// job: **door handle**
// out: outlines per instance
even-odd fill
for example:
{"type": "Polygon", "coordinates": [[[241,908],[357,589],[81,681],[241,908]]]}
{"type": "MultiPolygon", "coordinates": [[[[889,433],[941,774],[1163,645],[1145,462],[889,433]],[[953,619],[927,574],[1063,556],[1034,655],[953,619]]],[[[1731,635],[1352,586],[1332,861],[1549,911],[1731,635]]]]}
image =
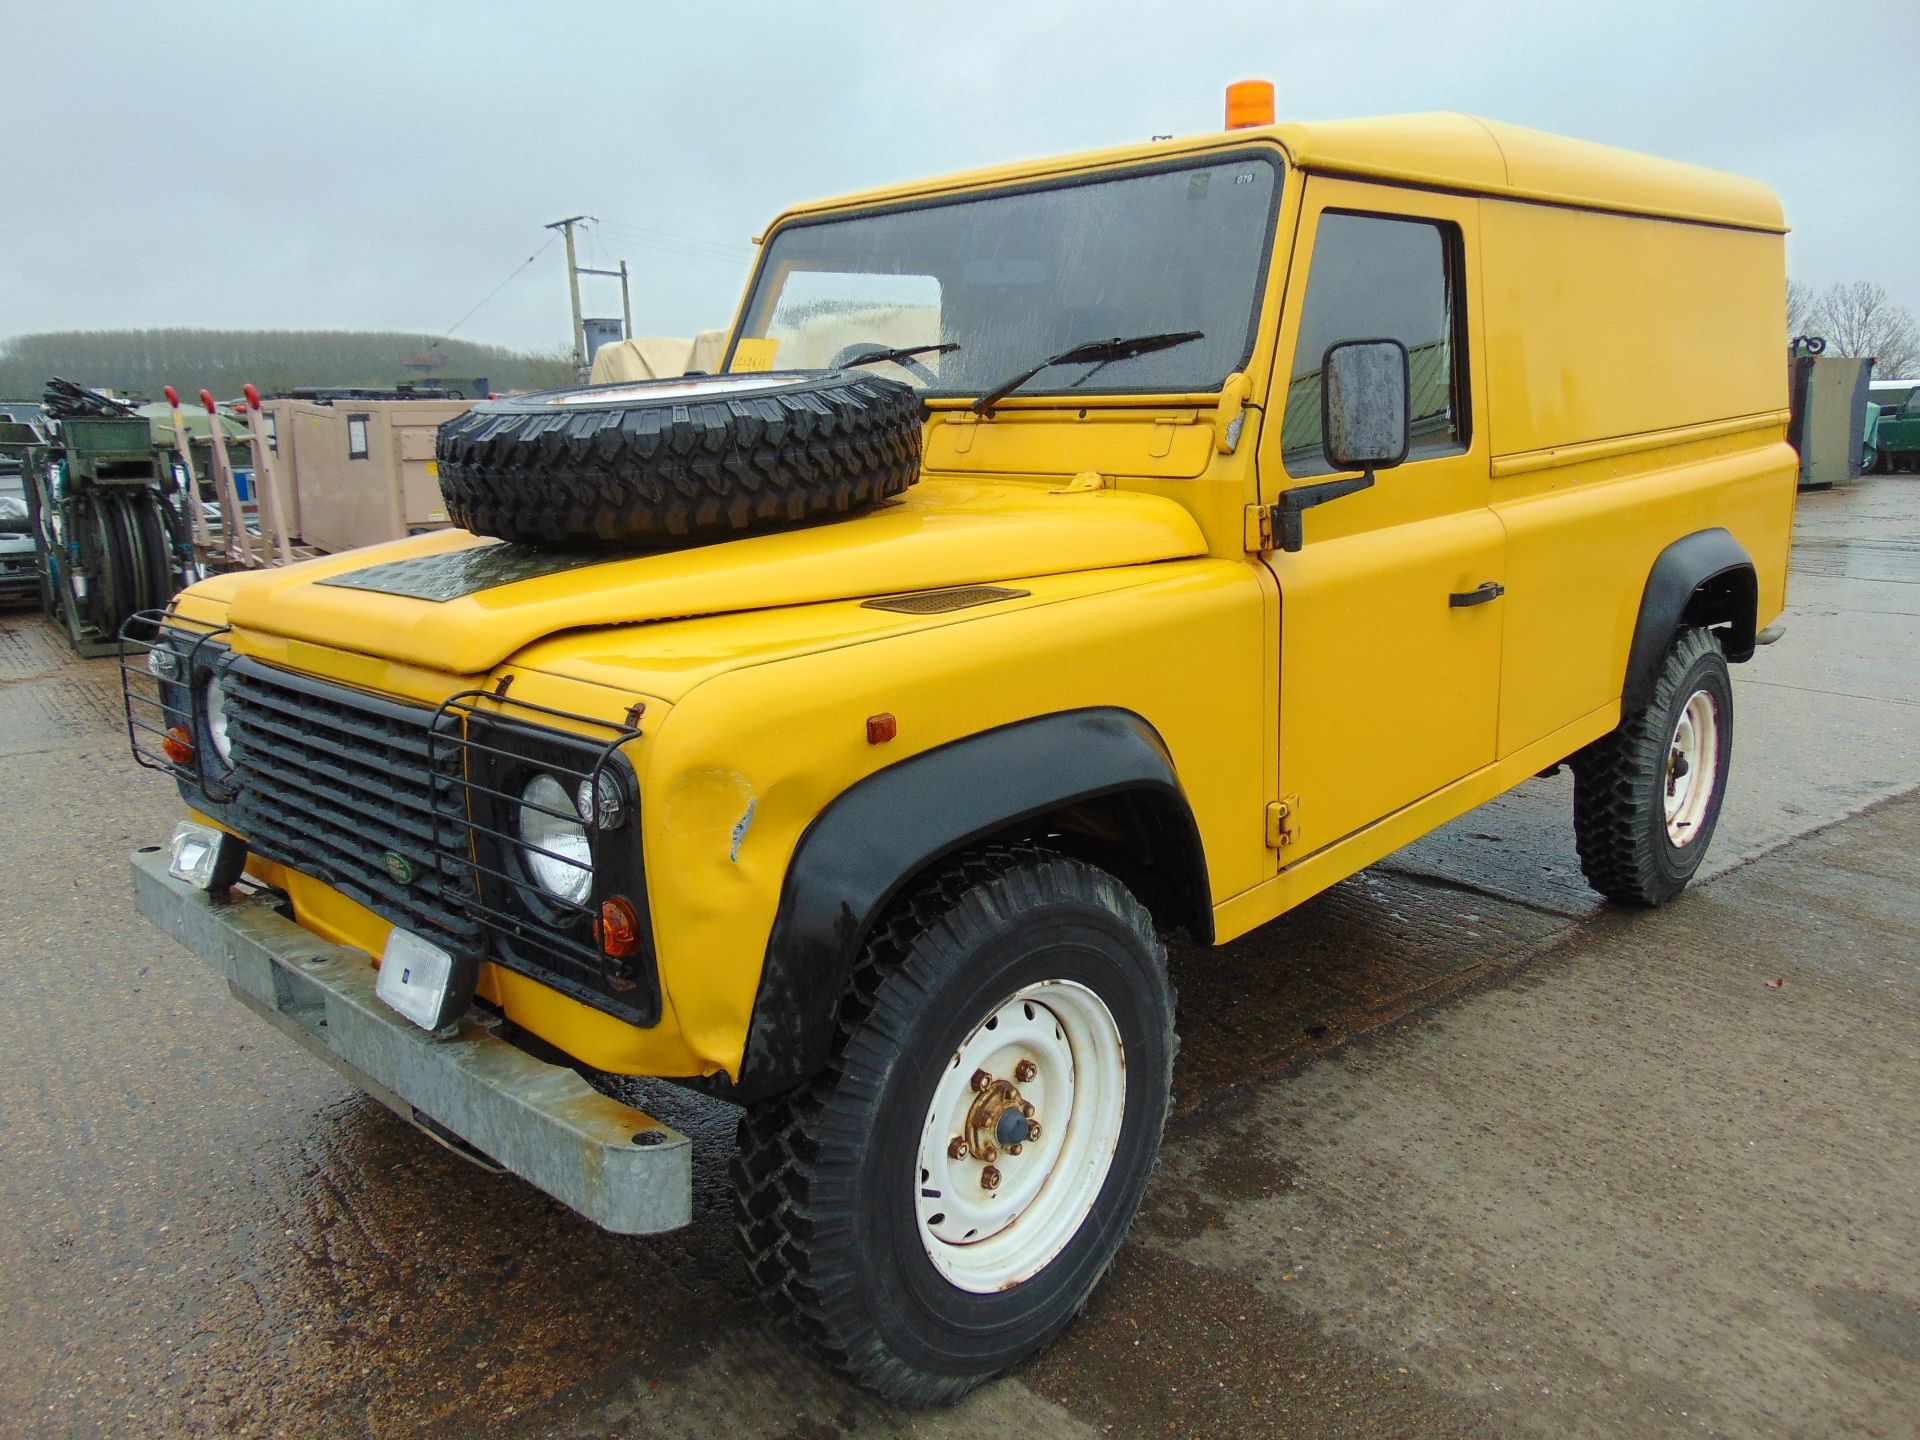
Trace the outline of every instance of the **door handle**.
{"type": "Polygon", "coordinates": [[[1460,608],[1480,605],[1501,597],[1505,592],[1504,584],[1496,581],[1485,581],[1472,590],[1461,592],[1452,592],[1449,597],[1449,607],[1460,608]]]}

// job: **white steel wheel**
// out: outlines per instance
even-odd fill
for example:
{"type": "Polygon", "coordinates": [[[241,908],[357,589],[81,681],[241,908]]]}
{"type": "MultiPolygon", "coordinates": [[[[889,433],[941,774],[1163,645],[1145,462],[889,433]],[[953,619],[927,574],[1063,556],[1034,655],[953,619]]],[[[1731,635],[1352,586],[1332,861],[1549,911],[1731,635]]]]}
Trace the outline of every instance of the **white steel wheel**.
{"type": "Polygon", "coordinates": [[[968,852],[916,880],[868,940],[829,1064],[805,1085],[746,1107],[734,1169],[736,1230],[761,1293],[827,1361],[889,1398],[911,1404],[948,1403],[1035,1353],[1074,1319],[1122,1244],[1152,1173],[1169,1104],[1175,1050],[1174,997],[1151,914],[1111,875],[1078,859],[1021,844],[968,852]]]}
{"type": "Polygon", "coordinates": [[[1100,996],[1079,983],[1054,980],[1026,986],[995,1007],[963,1040],[939,1079],[920,1136],[915,1208],[922,1243],[936,1270],[958,1288],[983,1295],[1003,1291],[1033,1277],[1061,1252],[1087,1218],[1107,1178],[1120,1137],[1126,1097],[1126,1058],[1117,1023],[1100,996]]]}
{"type": "Polygon", "coordinates": [[[1717,788],[1720,750],[1720,715],[1715,697],[1705,688],[1694,691],[1682,707],[1668,747],[1664,805],[1665,823],[1670,843],[1677,848],[1687,847],[1697,836],[1717,788]]]}

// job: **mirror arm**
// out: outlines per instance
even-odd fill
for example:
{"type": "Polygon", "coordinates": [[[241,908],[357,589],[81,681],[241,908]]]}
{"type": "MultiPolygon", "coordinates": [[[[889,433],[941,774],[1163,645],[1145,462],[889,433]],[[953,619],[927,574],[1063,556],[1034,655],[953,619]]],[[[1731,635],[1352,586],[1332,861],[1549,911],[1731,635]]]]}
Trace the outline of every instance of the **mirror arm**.
{"type": "Polygon", "coordinates": [[[1297,553],[1303,546],[1303,512],[1313,507],[1372,487],[1375,482],[1374,469],[1368,468],[1361,475],[1296,487],[1282,493],[1277,504],[1272,507],[1275,535],[1280,549],[1289,553],[1297,553]]]}

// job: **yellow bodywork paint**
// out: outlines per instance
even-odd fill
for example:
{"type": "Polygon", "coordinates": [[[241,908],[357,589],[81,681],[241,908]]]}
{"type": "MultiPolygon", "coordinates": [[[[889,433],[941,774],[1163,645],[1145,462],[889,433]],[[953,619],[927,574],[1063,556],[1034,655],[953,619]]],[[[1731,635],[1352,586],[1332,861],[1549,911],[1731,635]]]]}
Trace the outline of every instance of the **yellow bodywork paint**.
{"type": "MultiPolygon", "coordinates": [[[[824,215],[1252,148],[1270,153],[1284,175],[1249,361],[1216,392],[1156,395],[1012,395],[984,417],[956,398],[929,399],[921,483],[867,515],[710,546],[586,565],[439,603],[322,583],[357,568],[487,543],[451,530],[274,571],[210,578],[179,598],[181,611],[231,627],[236,651],[364,690],[428,703],[511,676],[513,698],[607,721],[646,705],[629,757],[639,778],[647,892],[664,1001],[657,1026],[632,1027],[518,975],[489,967],[481,991],[527,1029],[604,1071],[689,1076],[737,1070],[788,865],[807,827],[845,790],[880,769],[996,726],[1082,707],[1117,707],[1141,715],[1166,744],[1200,833],[1217,938],[1226,941],[1600,736],[1616,723],[1635,618],[1652,560],[1679,536],[1724,527],[1755,561],[1761,626],[1782,609],[1796,467],[1786,441],[1783,225],[1777,200],[1759,183],[1453,115],[1260,128],[978,172],[793,209],[772,228],[824,215]],[[1316,238],[1328,214],[1395,215],[1444,227],[1459,245],[1461,444],[1379,475],[1373,488],[1310,511],[1298,553],[1275,550],[1270,508],[1294,484],[1281,455],[1281,422],[1316,238]],[[984,582],[1021,592],[987,605],[921,616],[862,605],[870,598],[984,582]],[[1448,596],[1502,584],[1500,603],[1456,608],[1448,596]],[[870,745],[867,717],[896,716],[897,738],[870,745]]],[[[308,928],[378,955],[386,922],[296,871],[254,860],[254,873],[286,890],[308,928]]],[[[732,348],[734,370],[773,368],[774,341],[749,335],[732,348]]]]}

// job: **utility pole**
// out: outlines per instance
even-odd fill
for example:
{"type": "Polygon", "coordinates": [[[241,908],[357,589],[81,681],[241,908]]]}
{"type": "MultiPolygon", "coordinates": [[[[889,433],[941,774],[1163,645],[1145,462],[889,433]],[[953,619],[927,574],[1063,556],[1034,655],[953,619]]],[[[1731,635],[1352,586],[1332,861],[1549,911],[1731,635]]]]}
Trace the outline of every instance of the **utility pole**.
{"type": "Polygon", "coordinates": [[[574,234],[574,226],[593,218],[582,214],[548,224],[544,228],[564,231],[571,302],[574,369],[577,379],[584,380],[587,372],[584,331],[580,298],[574,234]]]}
{"type": "Polygon", "coordinates": [[[577,267],[575,271],[576,275],[591,275],[617,278],[621,281],[624,323],[623,339],[633,339],[628,270],[627,261],[621,260],[619,270],[600,269],[589,267],[577,267]]]}

